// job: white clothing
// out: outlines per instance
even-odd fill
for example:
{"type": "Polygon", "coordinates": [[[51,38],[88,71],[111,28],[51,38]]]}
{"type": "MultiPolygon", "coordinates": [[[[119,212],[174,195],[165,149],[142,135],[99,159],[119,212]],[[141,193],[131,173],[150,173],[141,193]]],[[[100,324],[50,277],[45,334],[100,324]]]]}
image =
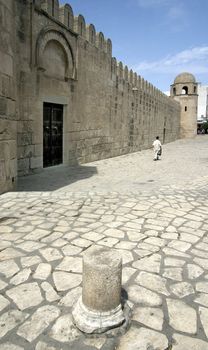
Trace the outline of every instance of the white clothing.
{"type": "Polygon", "coordinates": [[[156,139],[153,143],[154,155],[154,160],[158,160],[159,158],[158,152],[159,152],[162,146],[160,140],[156,139]]]}
{"type": "Polygon", "coordinates": [[[161,147],[161,143],[160,140],[156,139],[153,143],[154,152],[155,151],[159,151],[161,147]]]}

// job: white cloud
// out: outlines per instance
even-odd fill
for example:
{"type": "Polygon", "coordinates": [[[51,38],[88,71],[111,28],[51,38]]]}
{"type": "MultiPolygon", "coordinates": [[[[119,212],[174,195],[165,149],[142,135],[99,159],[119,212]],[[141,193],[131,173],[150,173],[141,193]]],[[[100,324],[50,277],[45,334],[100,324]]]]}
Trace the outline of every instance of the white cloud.
{"type": "Polygon", "coordinates": [[[201,47],[196,47],[182,51],[174,55],[173,56],[169,55],[164,58],[160,60],[154,61],[144,61],[140,63],[135,67],[135,71],[141,74],[142,72],[159,73],[163,74],[166,73],[176,73],[184,71],[189,71],[194,74],[199,74],[208,73],[208,46],[203,46],[201,47]]]}

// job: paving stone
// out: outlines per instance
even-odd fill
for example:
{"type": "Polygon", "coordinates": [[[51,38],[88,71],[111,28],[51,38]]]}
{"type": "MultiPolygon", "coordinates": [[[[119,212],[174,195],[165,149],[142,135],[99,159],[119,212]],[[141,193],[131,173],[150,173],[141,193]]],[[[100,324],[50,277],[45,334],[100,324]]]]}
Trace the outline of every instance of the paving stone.
{"type": "Polygon", "coordinates": [[[3,241],[3,239],[0,243],[0,251],[5,250],[3,249],[7,248],[11,246],[11,242],[7,241],[3,241]]]}
{"type": "Polygon", "coordinates": [[[208,309],[203,307],[199,307],[199,313],[201,322],[203,326],[204,330],[205,333],[207,338],[208,338],[208,309]]]}
{"type": "Polygon", "coordinates": [[[58,239],[63,236],[63,233],[58,232],[54,232],[48,236],[43,238],[42,240],[41,238],[41,242],[48,243],[50,243],[58,239]]]}
{"type": "Polygon", "coordinates": [[[101,349],[104,344],[106,340],[105,338],[100,338],[98,339],[86,339],[84,340],[84,344],[88,345],[89,346],[94,347],[99,350],[100,349],[101,349]]]}
{"type": "Polygon", "coordinates": [[[136,243],[125,241],[120,241],[115,247],[116,249],[120,249],[133,250],[135,248],[136,244],[136,243]]]}
{"type": "Polygon", "coordinates": [[[37,267],[35,273],[33,274],[33,278],[36,279],[46,280],[50,274],[51,272],[51,265],[46,263],[40,263],[37,267]]]}
{"type": "Polygon", "coordinates": [[[138,303],[149,306],[159,306],[162,304],[162,300],[160,296],[157,294],[147,289],[137,285],[131,285],[128,289],[128,296],[129,300],[134,301],[132,302],[138,303]]]}
{"type": "Polygon", "coordinates": [[[0,291],[1,291],[7,287],[8,285],[8,284],[1,280],[0,281],[0,291]]]}
{"type": "Polygon", "coordinates": [[[59,304],[62,305],[66,306],[67,307],[72,307],[75,302],[77,301],[82,292],[82,288],[81,287],[77,287],[75,288],[70,291],[60,300],[59,304]]]}
{"type": "Polygon", "coordinates": [[[134,260],[133,257],[132,253],[131,252],[127,250],[118,249],[116,250],[118,254],[122,257],[122,264],[124,265],[134,260]]]}
{"type": "Polygon", "coordinates": [[[132,276],[137,270],[130,267],[124,267],[122,270],[122,284],[126,284],[132,276]]]}
{"type": "Polygon", "coordinates": [[[208,251],[208,244],[204,243],[205,242],[202,242],[198,243],[195,247],[197,248],[195,249],[200,249],[206,251],[208,251]]]}
{"type": "Polygon", "coordinates": [[[177,283],[170,286],[170,289],[177,297],[182,298],[186,296],[194,293],[194,290],[191,284],[186,282],[180,282],[182,283],[177,283]]]}
{"type": "Polygon", "coordinates": [[[108,229],[104,231],[104,235],[115,238],[120,239],[124,238],[124,232],[120,230],[116,229],[108,229]]]}
{"type": "Polygon", "coordinates": [[[63,256],[58,249],[54,248],[44,248],[46,249],[41,249],[39,250],[41,254],[46,260],[50,262],[51,261],[53,261],[61,259],[63,256]]]}
{"type": "Polygon", "coordinates": [[[194,302],[205,306],[208,307],[208,294],[204,293],[198,293],[196,299],[195,297],[194,302]]]}
{"type": "Polygon", "coordinates": [[[188,278],[191,279],[195,279],[199,277],[199,276],[203,274],[204,270],[200,267],[198,265],[192,264],[187,264],[188,278]]]}
{"type": "Polygon", "coordinates": [[[73,324],[71,315],[70,314],[66,314],[66,315],[60,317],[55,323],[50,332],[50,336],[54,339],[60,342],[70,342],[76,339],[80,336],[80,332],[75,327],[73,324]]]}
{"type": "Polygon", "coordinates": [[[1,295],[0,296],[0,312],[7,307],[10,303],[6,298],[1,295]]]}
{"type": "Polygon", "coordinates": [[[78,286],[81,282],[82,280],[82,276],[77,274],[65,272],[54,272],[53,275],[53,279],[57,290],[60,291],[65,291],[69,289],[71,289],[78,286]]]}
{"type": "Polygon", "coordinates": [[[157,237],[159,233],[157,232],[159,231],[153,230],[145,230],[144,233],[145,236],[154,237],[152,236],[157,237]]]}
{"type": "Polygon", "coordinates": [[[148,327],[161,331],[163,327],[163,323],[164,319],[163,311],[161,309],[148,307],[137,307],[137,308],[133,310],[132,320],[139,322],[148,327]]]}
{"type": "Polygon", "coordinates": [[[92,241],[87,240],[82,238],[77,238],[75,239],[71,242],[73,246],[74,245],[82,248],[87,248],[93,244],[92,241]]]}
{"type": "Polygon", "coordinates": [[[90,231],[92,232],[84,233],[86,234],[82,235],[82,239],[83,237],[84,239],[96,242],[104,238],[105,236],[102,234],[96,232],[90,231]]]}
{"type": "Polygon", "coordinates": [[[196,287],[195,285],[196,291],[206,293],[208,293],[208,282],[203,281],[201,282],[196,283],[196,287]]]}
{"type": "Polygon", "coordinates": [[[198,257],[205,258],[206,260],[207,256],[207,252],[200,250],[196,249],[192,249],[191,252],[192,254],[198,257]]]}
{"type": "Polygon", "coordinates": [[[25,236],[25,240],[31,240],[38,241],[43,238],[49,235],[50,233],[50,231],[42,229],[38,229],[38,228],[34,230],[29,234],[25,236]]]}
{"type": "Polygon", "coordinates": [[[31,269],[29,268],[25,268],[27,269],[24,269],[14,276],[10,281],[11,284],[16,285],[20,284],[28,280],[29,277],[31,273],[31,269]]]}
{"type": "Polygon", "coordinates": [[[172,258],[168,257],[164,259],[164,262],[165,266],[170,266],[179,267],[183,267],[186,262],[183,260],[172,258]]]}
{"type": "Polygon", "coordinates": [[[21,326],[19,328],[17,332],[18,335],[26,339],[27,341],[31,342],[37,338],[60,314],[60,310],[56,307],[51,305],[45,305],[36,310],[28,321],[27,321],[21,326]]]}
{"type": "Polygon", "coordinates": [[[165,246],[166,242],[167,241],[158,237],[150,237],[146,239],[145,238],[144,242],[152,245],[157,245],[155,246],[161,247],[165,246]]]}
{"type": "Polygon", "coordinates": [[[45,281],[46,282],[42,282],[41,285],[42,288],[45,292],[45,297],[48,302],[52,302],[60,299],[60,296],[59,296],[51,285],[51,284],[45,281]]]}
{"type": "Polygon", "coordinates": [[[22,243],[17,245],[17,247],[27,252],[32,252],[43,247],[44,245],[45,247],[45,244],[32,241],[26,241],[22,243]]]}
{"type": "Polygon", "coordinates": [[[162,350],[167,349],[168,345],[168,341],[167,337],[163,334],[155,331],[144,328],[139,328],[131,327],[130,329],[125,335],[121,336],[117,350],[151,350],[149,349],[162,350]]]}
{"type": "Polygon", "coordinates": [[[24,348],[13,344],[9,342],[7,342],[3,344],[0,344],[0,350],[24,350],[24,348]]]}
{"type": "Polygon", "coordinates": [[[27,308],[32,307],[39,305],[42,301],[43,299],[41,295],[40,289],[37,283],[33,283],[28,283],[22,284],[16,287],[12,288],[6,292],[6,295],[10,297],[20,310],[23,310],[27,308]]]}
{"type": "Polygon", "coordinates": [[[21,312],[22,311],[16,310],[9,310],[9,311],[5,313],[0,316],[0,338],[1,338],[18,325],[22,323],[29,315],[29,314],[21,312]]]}
{"type": "Polygon", "coordinates": [[[174,249],[166,247],[165,247],[161,250],[163,250],[164,254],[172,256],[174,256],[186,258],[190,258],[190,256],[188,254],[180,252],[174,249]]]}
{"type": "Polygon", "coordinates": [[[51,346],[44,342],[40,341],[39,341],[36,346],[35,349],[36,350],[59,350],[57,349],[61,350],[63,349],[58,346],[58,347],[51,346]]]}
{"type": "Polygon", "coordinates": [[[148,250],[139,249],[135,249],[134,252],[141,258],[152,255],[152,252],[148,250]]]}
{"type": "Polygon", "coordinates": [[[178,239],[178,233],[168,232],[163,233],[161,234],[161,238],[166,239],[171,239],[169,240],[178,239]]]}
{"type": "Polygon", "coordinates": [[[140,249],[147,250],[153,252],[151,253],[155,253],[159,251],[160,251],[160,247],[159,247],[155,245],[151,245],[144,242],[139,242],[137,246],[139,250],[140,249]]]}
{"type": "Polygon", "coordinates": [[[82,273],[82,258],[78,257],[74,257],[66,256],[68,257],[64,257],[62,261],[56,268],[56,270],[60,270],[70,272],[78,273],[82,273]]]}
{"type": "Polygon", "coordinates": [[[167,299],[167,301],[169,320],[170,326],[179,331],[192,334],[196,334],[197,330],[197,321],[196,312],[194,309],[187,305],[182,301],[173,299],[167,299]]]}
{"type": "Polygon", "coordinates": [[[158,254],[151,255],[153,256],[143,258],[137,261],[132,264],[133,267],[138,269],[147,271],[152,272],[159,273],[160,269],[161,261],[161,256],[158,254]]]}
{"type": "Polygon", "coordinates": [[[189,337],[179,334],[173,334],[173,341],[172,350],[206,350],[208,349],[207,344],[208,343],[204,341],[196,338],[189,337]]]}
{"type": "Polygon", "coordinates": [[[168,278],[172,280],[181,281],[182,281],[182,270],[183,272],[182,268],[176,268],[178,267],[174,268],[170,267],[171,268],[165,268],[164,271],[163,276],[168,278]]]}
{"type": "Polygon", "coordinates": [[[64,255],[67,256],[73,256],[79,254],[82,250],[82,248],[78,247],[69,244],[67,245],[62,248],[61,249],[64,255]]]}
{"type": "Polygon", "coordinates": [[[105,238],[104,238],[98,242],[99,245],[103,245],[108,247],[112,247],[116,245],[119,241],[118,239],[114,238],[107,237],[105,238]]]}
{"type": "Polygon", "coordinates": [[[17,264],[12,260],[6,260],[8,261],[0,262],[0,273],[1,273],[6,277],[8,278],[11,277],[19,271],[19,268],[17,264]]]}
{"type": "Polygon", "coordinates": [[[33,256],[25,257],[21,258],[21,264],[23,268],[28,267],[41,263],[42,261],[40,257],[36,255],[37,256],[33,256]]]}
{"type": "Polygon", "coordinates": [[[193,261],[197,264],[199,265],[206,270],[208,270],[208,259],[194,258],[193,261]]]}
{"type": "Polygon", "coordinates": [[[180,233],[180,240],[185,241],[191,243],[195,243],[199,241],[200,239],[200,237],[190,234],[186,233],[180,233]]]}
{"type": "Polygon", "coordinates": [[[166,279],[154,274],[145,272],[140,272],[136,279],[135,278],[135,282],[142,286],[154,291],[158,293],[165,294],[163,295],[169,296],[170,294],[167,289],[166,286],[167,281],[166,279]]]}
{"type": "Polygon", "coordinates": [[[168,244],[169,245],[167,246],[171,248],[182,252],[186,252],[191,246],[191,244],[186,242],[183,242],[178,240],[174,240],[172,241],[168,244]]]}
{"type": "Polygon", "coordinates": [[[67,244],[68,244],[68,241],[61,238],[59,239],[58,239],[52,242],[51,245],[54,247],[58,247],[56,248],[62,247],[67,244]]]}
{"type": "Polygon", "coordinates": [[[25,254],[11,247],[7,248],[0,252],[0,261],[3,261],[13,259],[19,257],[26,255],[25,254]]]}
{"type": "Polygon", "coordinates": [[[1,234],[8,233],[9,233],[13,231],[13,228],[9,226],[4,225],[6,226],[2,225],[0,227],[0,232],[1,234]]]}

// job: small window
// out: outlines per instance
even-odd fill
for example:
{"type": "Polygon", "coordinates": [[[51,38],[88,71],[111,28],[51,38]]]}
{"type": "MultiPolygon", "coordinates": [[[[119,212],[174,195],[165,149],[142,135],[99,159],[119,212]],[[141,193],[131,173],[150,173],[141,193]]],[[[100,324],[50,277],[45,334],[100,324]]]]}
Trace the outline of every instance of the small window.
{"type": "Polygon", "coordinates": [[[188,95],[188,87],[186,86],[185,85],[182,89],[182,94],[184,95],[188,95]]]}
{"type": "Polygon", "coordinates": [[[176,93],[176,88],[174,86],[173,90],[173,94],[175,97],[176,93]]]}
{"type": "Polygon", "coordinates": [[[187,106],[185,106],[185,113],[187,110],[187,106]]]}
{"type": "Polygon", "coordinates": [[[55,12],[55,7],[54,0],[52,0],[52,16],[54,16],[55,12]]]}
{"type": "Polygon", "coordinates": [[[194,86],[194,93],[196,93],[196,86],[194,86]]]}

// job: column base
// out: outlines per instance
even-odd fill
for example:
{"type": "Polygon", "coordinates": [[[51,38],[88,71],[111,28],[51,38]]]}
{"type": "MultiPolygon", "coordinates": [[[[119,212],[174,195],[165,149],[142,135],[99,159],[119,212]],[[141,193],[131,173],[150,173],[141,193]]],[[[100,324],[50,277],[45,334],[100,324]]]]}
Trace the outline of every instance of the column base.
{"type": "Polygon", "coordinates": [[[101,312],[89,309],[84,305],[82,301],[82,297],[80,297],[77,302],[72,312],[73,321],[77,328],[79,328],[82,332],[90,334],[95,333],[102,333],[107,331],[110,329],[120,326],[125,320],[124,314],[122,309],[121,304],[114,309],[106,312],[101,312]]]}

